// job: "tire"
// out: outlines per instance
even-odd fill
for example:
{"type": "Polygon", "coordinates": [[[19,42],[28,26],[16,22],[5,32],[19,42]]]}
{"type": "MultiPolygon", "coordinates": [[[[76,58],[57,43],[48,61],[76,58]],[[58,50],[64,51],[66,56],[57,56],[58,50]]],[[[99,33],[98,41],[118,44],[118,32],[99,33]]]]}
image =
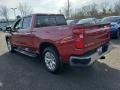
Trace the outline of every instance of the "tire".
{"type": "Polygon", "coordinates": [[[7,44],[7,45],[9,52],[14,52],[14,48],[10,40],[8,39],[6,40],[7,44]]]}
{"type": "Polygon", "coordinates": [[[47,70],[52,73],[55,74],[60,73],[60,72],[62,69],[62,63],[60,59],[58,54],[55,49],[51,47],[48,47],[44,49],[42,54],[44,63],[47,70]]]}

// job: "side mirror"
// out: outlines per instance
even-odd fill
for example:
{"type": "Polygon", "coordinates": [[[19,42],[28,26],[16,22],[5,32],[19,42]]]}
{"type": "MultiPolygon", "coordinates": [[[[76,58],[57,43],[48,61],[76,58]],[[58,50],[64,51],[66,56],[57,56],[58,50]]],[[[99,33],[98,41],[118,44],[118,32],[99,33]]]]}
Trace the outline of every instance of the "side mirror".
{"type": "Polygon", "coordinates": [[[7,26],[6,28],[6,32],[7,31],[11,32],[12,30],[13,29],[9,26],[7,26]]]}

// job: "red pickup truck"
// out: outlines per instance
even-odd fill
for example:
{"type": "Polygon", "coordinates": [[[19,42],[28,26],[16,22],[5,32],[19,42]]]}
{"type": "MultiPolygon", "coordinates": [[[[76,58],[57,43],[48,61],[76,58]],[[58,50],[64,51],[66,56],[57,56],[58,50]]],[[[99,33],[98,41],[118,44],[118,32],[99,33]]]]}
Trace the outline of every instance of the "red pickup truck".
{"type": "Polygon", "coordinates": [[[47,70],[53,73],[58,73],[61,69],[64,63],[69,64],[72,66],[88,66],[92,64],[95,61],[101,58],[106,54],[111,51],[110,38],[110,26],[109,24],[89,25],[67,25],[66,21],[63,15],[59,14],[34,14],[22,18],[17,21],[16,22],[12,28],[11,27],[7,27],[6,31],[10,32],[6,35],[6,40],[8,48],[10,52],[17,51],[18,51],[24,54],[35,57],[35,56],[39,55],[45,64],[47,70]]]}

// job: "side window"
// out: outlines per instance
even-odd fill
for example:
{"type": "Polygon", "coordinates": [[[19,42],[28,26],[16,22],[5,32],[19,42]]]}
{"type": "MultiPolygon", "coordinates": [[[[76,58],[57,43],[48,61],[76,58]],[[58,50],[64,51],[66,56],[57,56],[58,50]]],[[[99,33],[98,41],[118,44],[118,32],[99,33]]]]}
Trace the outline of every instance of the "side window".
{"type": "Polygon", "coordinates": [[[49,25],[51,26],[55,26],[56,24],[56,18],[51,16],[50,18],[49,16],[49,25]]]}
{"type": "Polygon", "coordinates": [[[65,16],[59,15],[61,16],[56,16],[56,19],[57,25],[67,25],[66,21],[64,17],[65,16]]]}
{"type": "Polygon", "coordinates": [[[20,29],[29,29],[31,26],[31,21],[32,17],[31,16],[23,18],[22,28],[20,29]]]}
{"type": "Polygon", "coordinates": [[[36,24],[37,27],[42,27],[50,25],[49,24],[49,20],[48,16],[37,16],[37,20],[36,18],[37,22],[36,21],[37,26],[36,24]]]}
{"type": "Polygon", "coordinates": [[[56,15],[47,15],[41,16],[43,15],[38,15],[36,19],[36,27],[41,27],[54,26],[63,25],[67,25],[66,21],[64,17],[65,16],[60,15],[54,16],[56,15]]]}
{"type": "Polygon", "coordinates": [[[36,23],[36,27],[40,27],[51,26],[55,26],[56,25],[56,21],[55,17],[49,16],[45,15],[47,16],[40,16],[42,15],[36,17],[38,18],[35,20],[37,20],[36,23]]]}

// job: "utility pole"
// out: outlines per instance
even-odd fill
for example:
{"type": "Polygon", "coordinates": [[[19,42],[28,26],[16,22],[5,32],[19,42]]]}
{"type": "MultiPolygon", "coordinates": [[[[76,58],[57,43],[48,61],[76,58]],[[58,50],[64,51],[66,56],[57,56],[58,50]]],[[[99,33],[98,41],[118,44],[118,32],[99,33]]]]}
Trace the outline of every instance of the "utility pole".
{"type": "Polygon", "coordinates": [[[15,19],[16,19],[16,9],[18,8],[11,8],[13,11],[15,19]]]}
{"type": "Polygon", "coordinates": [[[70,16],[70,1],[68,0],[68,20],[70,16]]]}

